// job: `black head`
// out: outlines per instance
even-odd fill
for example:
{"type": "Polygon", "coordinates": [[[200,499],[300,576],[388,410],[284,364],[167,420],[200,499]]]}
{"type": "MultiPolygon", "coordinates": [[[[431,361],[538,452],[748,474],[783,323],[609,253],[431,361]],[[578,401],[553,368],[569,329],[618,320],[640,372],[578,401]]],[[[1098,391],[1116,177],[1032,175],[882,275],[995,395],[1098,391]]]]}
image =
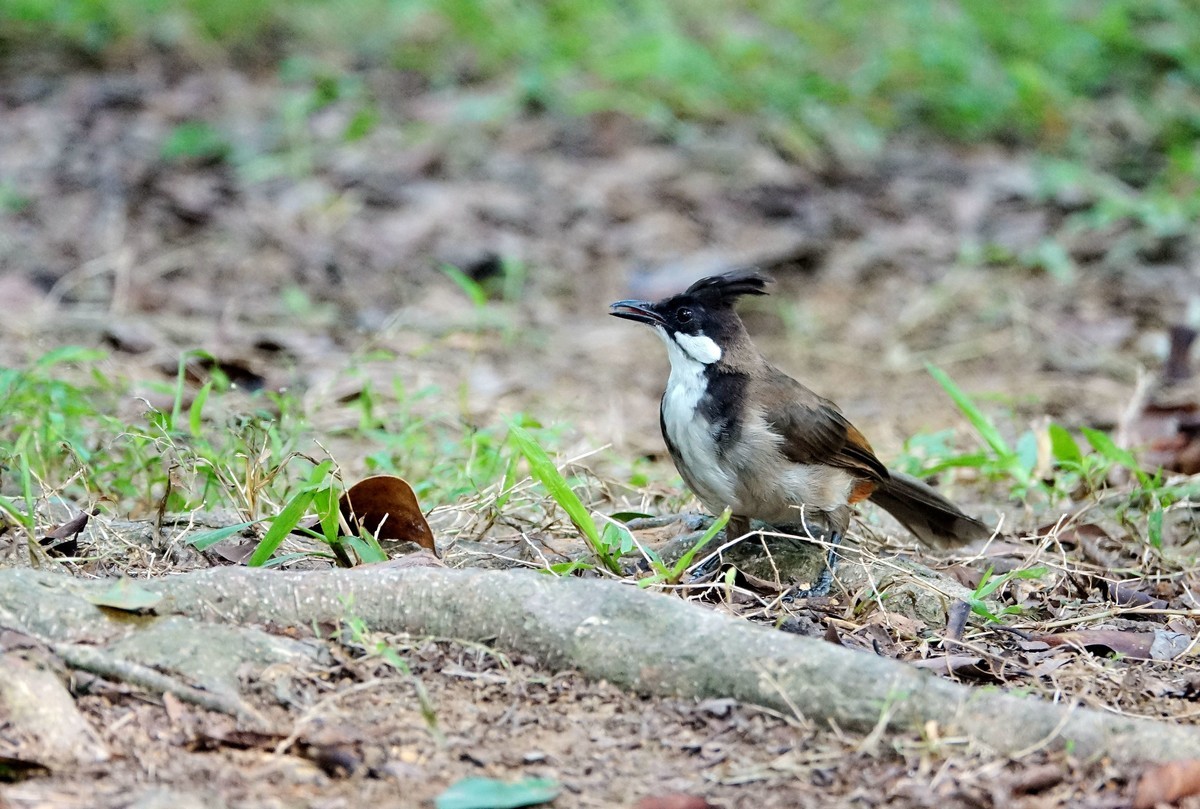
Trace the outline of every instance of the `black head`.
{"type": "Polygon", "coordinates": [[[743,295],[766,295],[766,286],[771,279],[755,270],[736,270],[697,280],[686,291],[654,303],[634,300],[621,301],[611,304],[611,315],[648,324],[656,329],[669,347],[673,342],[694,359],[706,364],[714,362],[722,356],[731,343],[745,337],[745,330],[732,305],[743,295]]]}

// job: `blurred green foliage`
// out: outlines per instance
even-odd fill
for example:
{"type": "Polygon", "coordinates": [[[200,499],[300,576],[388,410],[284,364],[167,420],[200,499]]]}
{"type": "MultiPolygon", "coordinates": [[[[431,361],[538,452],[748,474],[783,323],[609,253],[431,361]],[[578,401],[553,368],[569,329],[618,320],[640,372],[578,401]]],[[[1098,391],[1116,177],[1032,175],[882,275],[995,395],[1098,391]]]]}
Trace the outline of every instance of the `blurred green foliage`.
{"type": "Polygon", "coordinates": [[[509,89],[510,112],[530,106],[574,113],[618,109],[669,129],[681,121],[749,120],[782,148],[802,157],[836,141],[873,149],[893,129],[918,125],[964,141],[994,140],[1032,144],[1092,166],[1134,188],[1152,187],[1162,194],[1195,199],[1200,189],[1200,5],[1188,0],[916,0],[885,4],[869,0],[206,0],[0,0],[0,43],[10,51],[23,43],[56,41],[98,60],[126,58],[147,48],[173,50],[202,62],[224,55],[236,60],[279,62],[296,53],[338,54],[346,64],[387,64],[421,73],[436,87],[487,82],[509,89]]]}

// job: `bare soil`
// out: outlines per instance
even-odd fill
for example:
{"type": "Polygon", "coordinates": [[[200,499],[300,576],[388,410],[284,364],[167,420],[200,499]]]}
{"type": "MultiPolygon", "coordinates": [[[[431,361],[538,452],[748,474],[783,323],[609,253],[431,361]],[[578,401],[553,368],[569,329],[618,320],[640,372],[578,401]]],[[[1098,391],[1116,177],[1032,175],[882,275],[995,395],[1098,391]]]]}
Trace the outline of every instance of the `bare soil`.
{"type": "MultiPolygon", "coordinates": [[[[1098,233],[1068,226],[1087,195],[1043,194],[1030,155],[911,140],[857,164],[798,165],[737,128],[686,132],[671,144],[620,115],[565,121],[531,115],[503,125],[471,117],[490,98],[440,93],[390,73],[365,76],[387,125],[352,143],[341,138],[355,107],[335,101],[290,132],[282,109],[304,88],[227,71],[182,74],[153,63],[133,74],[22,75],[0,84],[0,179],[22,197],[0,215],[0,363],[18,366],[63,343],[108,347],[105,373],[133,380],[140,395],[161,406],[181,350],[205,348],[247,389],[302,389],[315,434],[353,477],[373,445],[353,432],[355,394],[371,390],[439,391],[412,406],[422,416],[460,407],[479,426],[520,410],[565,427],[567,445],[579,453],[612,446],[587,462],[598,476],[596,498],[656,511],[687,504],[663,454],[655,413],[667,363],[651,335],[605,315],[609,300],[667,294],[707,271],[752,263],[778,278],[774,297],[747,306],[746,320],[777,365],[839,402],[884,458],[895,457],[910,434],[964,427],[953,406],[922,368],[932,361],[989,404],[1010,407],[1009,434],[1046,415],[1067,426],[1113,427],[1130,398],[1140,367],[1161,365],[1170,325],[1184,321],[1200,293],[1197,246],[1111,228],[1098,233]],[[223,160],[162,158],[159,147],[180,122],[203,118],[253,157],[239,171],[223,160]],[[478,308],[438,267],[451,262],[484,284],[500,284],[505,259],[525,268],[521,294],[478,308]],[[1030,255],[1050,237],[1062,243],[1078,269],[1072,284],[1018,261],[964,261],[964,253],[1030,255]],[[636,458],[652,473],[648,492],[603,484],[626,475],[636,458]]],[[[84,770],[36,776],[0,788],[1,807],[424,805],[450,783],[469,775],[558,777],[565,790],[554,806],[624,806],[673,792],[705,797],[715,806],[1127,806],[1138,770],[1041,751],[1007,762],[941,737],[935,726],[906,737],[862,738],[735,703],[650,699],[454,642],[391,638],[430,695],[443,741],[422,719],[412,681],[354,644],[338,644],[326,670],[295,672],[290,681],[311,707],[302,714],[272,706],[281,737],[242,737],[227,718],[94,678],[73,681],[79,704],[114,757],[84,770]]],[[[980,637],[952,676],[1023,687],[1111,710],[1195,722],[1196,673],[1192,660],[1123,662],[994,632],[980,637]]],[[[996,549],[993,559],[1048,560],[1058,576],[1052,585],[1016,584],[1011,601],[1040,607],[1068,628],[1104,607],[1098,588],[1111,571],[1137,569],[1146,554],[1104,531],[996,549]]],[[[819,605],[734,604],[755,619],[834,638],[869,653],[921,659],[941,632],[842,593],[819,605]]],[[[1194,636],[1194,518],[1182,514],[1174,575],[1145,586],[1169,613],[1116,627],[1194,636]]],[[[491,525],[481,538],[467,503],[446,503],[430,519],[442,540],[570,542],[562,526],[491,525]]],[[[1030,531],[1061,516],[1031,511],[990,485],[961,477],[942,481],[958,500],[1012,530],[1030,531]]],[[[141,569],[169,572],[173,562],[139,556],[141,569]]],[[[179,551],[179,567],[211,563],[179,551]]]]}
{"type": "Polygon", "coordinates": [[[339,807],[366,801],[381,807],[426,806],[449,783],[469,776],[557,778],[564,788],[555,806],[600,807],[635,806],[640,799],[677,795],[705,796],[712,805],[734,807],[914,806],[1118,806],[1127,803],[1127,774],[1101,762],[1083,763],[1065,756],[1034,753],[1018,762],[996,761],[948,740],[845,738],[792,717],[775,716],[731,700],[689,701],[637,698],[608,685],[448,643],[423,643],[413,649],[396,640],[429,692],[444,741],[438,742],[420,714],[411,682],[375,662],[295,677],[288,686],[311,693],[312,707],[301,715],[279,717],[300,739],[238,734],[231,719],[109,688],[77,701],[115,756],[112,761],[64,776],[34,779],[4,788],[9,806],[114,807],[138,806],[339,807]]]}

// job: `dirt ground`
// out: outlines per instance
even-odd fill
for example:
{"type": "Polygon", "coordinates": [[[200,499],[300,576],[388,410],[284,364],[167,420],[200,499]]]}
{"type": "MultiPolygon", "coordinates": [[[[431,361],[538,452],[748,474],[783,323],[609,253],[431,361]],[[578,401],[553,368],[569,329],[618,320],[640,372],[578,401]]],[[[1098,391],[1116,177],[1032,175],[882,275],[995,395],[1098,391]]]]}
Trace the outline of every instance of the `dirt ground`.
{"type": "Polygon", "coordinates": [[[450,782],[469,776],[557,778],[564,788],[555,806],[600,807],[635,806],[640,799],[680,794],[706,797],[712,805],[734,807],[910,806],[915,807],[1039,806],[1127,806],[1127,774],[1102,762],[1086,763],[1037,752],[1018,762],[997,761],[954,744],[912,738],[882,741],[839,737],[791,717],[777,716],[729,700],[689,701],[636,698],[607,685],[447,643],[428,643],[404,653],[428,688],[445,741],[437,743],[419,713],[411,684],[396,676],[352,666],[293,684],[312,691],[312,707],[300,717],[285,717],[303,741],[237,735],[230,719],[119,692],[103,692],[78,700],[114,756],[113,760],[65,777],[36,779],[4,788],[8,806],[107,807],[345,807],[367,802],[382,807],[426,806],[450,782]]]}
{"type": "MultiPolygon", "coordinates": [[[[1169,327],[1193,317],[1200,298],[1198,246],[1123,230],[1076,229],[1067,218],[1088,200],[1085,189],[1043,189],[1031,155],[909,139],[872,158],[799,166],[737,128],[685,132],[670,144],[620,115],[565,121],[532,115],[503,126],[478,114],[489,99],[439,93],[401,74],[368,74],[364,80],[388,124],[351,143],[340,136],[356,109],[349,102],[331,102],[296,129],[284,109],[305,88],[231,72],[181,73],[150,63],[135,74],[21,75],[0,83],[0,179],[20,197],[0,212],[0,365],[19,365],[68,342],[108,348],[103,369],[159,404],[182,349],[205,348],[248,388],[301,389],[316,433],[349,473],[361,471],[372,442],[345,429],[357,418],[346,404],[367,382],[443,392],[414,404],[414,414],[438,413],[450,395],[474,425],[494,425],[518,410],[564,425],[576,455],[612,445],[592,461],[597,472],[617,476],[639,458],[653,471],[653,493],[623,492],[617,499],[642,507],[682,503],[663,452],[655,413],[667,363],[652,335],[606,315],[608,301],[670,293],[709,270],[755,264],[778,278],[774,296],[745,307],[751,331],[775,363],[838,402],[887,460],[915,433],[965,428],[953,405],[922,368],[932,361],[987,404],[1011,409],[1008,434],[1045,415],[1066,426],[1113,427],[1132,394],[1139,368],[1162,365],[1169,327]],[[167,159],[160,148],[177,125],[197,118],[228,134],[242,168],[206,157],[167,159]],[[486,286],[520,282],[521,293],[477,307],[438,267],[453,263],[486,286]],[[1078,276],[1067,284],[1029,260],[1052,237],[1064,246],[1078,276]]],[[[104,763],[0,786],[0,807],[262,807],[419,806],[466,775],[556,777],[565,789],[553,806],[624,806],[673,792],[706,797],[714,806],[1127,806],[1139,769],[1038,751],[1011,762],[926,732],[905,737],[865,738],[722,700],[695,702],[633,696],[607,685],[461,644],[393,638],[436,707],[438,734],[422,718],[411,681],[351,644],[336,645],[327,668],[292,675],[308,711],[273,710],[283,735],[250,738],[221,716],[103,681],[75,678],[78,703],[113,756],[104,763]]],[[[1010,683],[995,649],[1018,655],[1054,692],[1116,711],[1195,720],[1192,662],[1117,663],[1094,656],[1062,657],[992,638],[987,662],[966,675],[984,683],[1010,683]]],[[[947,490],[991,521],[1026,531],[1053,520],[976,481],[946,479],[947,490]]],[[[848,643],[871,653],[907,655],[917,644],[900,618],[840,624],[848,643]]],[[[449,503],[431,517],[442,543],[468,538],[464,504],[449,503]]],[[[1105,563],[1136,564],[1136,551],[1108,548],[1084,565],[1102,579],[1105,563]]],[[[1174,609],[1192,609],[1187,574],[1160,593],[1174,609]]],[[[821,626],[846,604],[794,613],[821,626]]],[[[1195,637],[1193,617],[1172,614],[1170,631],[1195,637]]],[[[1035,594],[1068,610],[1063,592],[1035,594]]]]}

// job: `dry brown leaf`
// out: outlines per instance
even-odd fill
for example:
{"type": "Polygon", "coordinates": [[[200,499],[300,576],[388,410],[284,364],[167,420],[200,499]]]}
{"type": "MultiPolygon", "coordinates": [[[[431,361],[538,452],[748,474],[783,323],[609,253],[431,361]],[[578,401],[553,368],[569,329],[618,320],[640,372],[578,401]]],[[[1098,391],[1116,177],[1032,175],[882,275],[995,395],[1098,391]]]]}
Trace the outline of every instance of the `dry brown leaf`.
{"type": "Polygon", "coordinates": [[[1195,402],[1185,402],[1177,405],[1159,404],[1147,405],[1130,427],[1131,440],[1136,441],[1137,456],[1142,467],[1152,470],[1162,468],[1188,475],[1200,474],[1200,406],[1195,402]]]}
{"type": "Polygon", "coordinates": [[[1165,660],[1174,658],[1187,648],[1188,637],[1177,633],[1158,629],[1147,632],[1113,629],[1090,629],[1051,634],[1031,636],[1028,641],[1045,643],[1050,646],[1070,645],[1083,648],[1094,653],[1101,652],[1117,653],[1131,658],[1165,660]]]}
{"type": "Polygon", "coordinates": [[[341,514],[353,532],[363,529],[373,534],[381,543],[410,541],[438,555],[431,530],[422,512],[411,486],[401,478],[389,475],[378,475],[359,481],[343,494],[340,501],[341,514]]]}
{"type": "Polygon", "coordinates": [[[48,554],[52,556],[72,557],[78,555],[78,536],[86,527],[89,520],[92,515],[85,511],[71,520],[56,527],[39,540],[40,544],[45,547],[48,554]]]}
{"type": "Polygon", "coordinates": [[[1052,647],[1066,645],[1081,647],[1093,652],[1100,650],[1148,660],[1153,639],[1152,634],[1114,629],[1092,629],[1065,632],[1061,633],[1032,636],[1029,640],[1043,642],[1052,647]]]}
{"type": "Polygon", "coordinates": [[[236,537],[217,544],[208,549],[205,553],[211,553],[232,564],[241,565],[246,562],[258,547],[260,541],[256,538],[236,537]]]}
{"type": "Polygon", "coordinates": [[[1139,606],[1157,609],[1167,609],[1167,602],[1135,589],[1134,585],[1139,582],[1105,582],[1105,588],[1109,599],[1120,606],[1139,606]]]}
{"type": "Polygon", "coordinates": [[[910,661],[910,665],[916,668],[931,670],[939,674],[947,675],[957,673],[967,669],[978,667],[983,661],[983,657],[966,655],[939,655],[939,656],[910,661]]]}
{"type": "Polygon", "coordinates": [[[1188,475],[1200,474],[1200,388],[1190,382],[1193,376],[1189,361],[1191,346],[1197,336],[1197,331],[1187,326],[1177,325],[1170,330],[1170,354],[1158,379],[1152,384],[1140,384],[1122,418],[1118,433],[1121,445],[1133,451],[1142,467],[1149,470],[1164,469],[1188,475]]]}
{"type": "Polygon", "coordinates": [[[705,798],[683,793],[674,793],[658,796],[648,796],[641,799],[635,804],[635,809],[712,809],[713,805],[708,802],[705,798]]]}
{"type": "Polygon", "coordinates": [[[1061,783],[1067,776],[1064,766],[1058,763],[1048,763],[1042,765],[1034,766],[1022,771],[1013,774],[1009,783],[1010,792],[1015,795],[1028,795],[1042,792],[1061,783]]]}
{"type": "Polygon", "coordinates": [[[946,639],[950,641],[958,641],[962,638],[971,610],[970,606],[967,602],[956,599],[947,610],[947,622],[946,639]]]}
{"type": "Polygon", "coordinates": [[[1145,771],[1138,783],[1133,803],[1133,809],[1151,809],[1157,805],[1174,803],[1185,797],[1200,794],[1200,759],[1189,759],[1156,766],[1145,771]]]}
{"type": "Polygon", "coordinates": [[[775,594],[784,592],[789,589],[787,585],[785,585],[777,580],[771,580],[754,575],[739,567],[738,572],[745,581],[748,586],[757,591],[765,593],[775,594]]]}

